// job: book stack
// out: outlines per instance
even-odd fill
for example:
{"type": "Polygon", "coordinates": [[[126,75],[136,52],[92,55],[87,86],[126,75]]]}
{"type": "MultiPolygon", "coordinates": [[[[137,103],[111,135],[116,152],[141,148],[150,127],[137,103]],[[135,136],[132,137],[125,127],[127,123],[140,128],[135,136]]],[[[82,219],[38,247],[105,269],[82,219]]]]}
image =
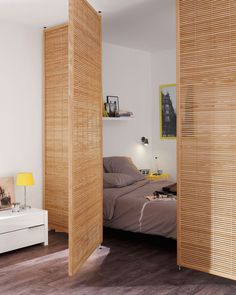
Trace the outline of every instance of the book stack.
{"type": "Polygon", "coordinates": [[[133,112],[127,111],[119,111],[117,115],[119,117],[133,117],[134,116],[133,112]]]}

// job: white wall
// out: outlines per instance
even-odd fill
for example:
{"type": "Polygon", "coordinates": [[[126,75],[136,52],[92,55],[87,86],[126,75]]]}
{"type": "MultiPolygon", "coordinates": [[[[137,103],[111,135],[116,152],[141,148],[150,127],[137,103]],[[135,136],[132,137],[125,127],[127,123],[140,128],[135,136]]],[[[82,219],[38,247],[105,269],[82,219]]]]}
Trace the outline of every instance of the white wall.
{"type": "Polygon", "coordinates": [[[176,139],[160,139],[160,115],[159,92],[159,85],[164,84],[172,84],[176,83],[176,49],[171,50],[167,50],[156,52],[151,55],[151,66],[152,88],[152,97],[153,101],[152,116],[153,120],[152,121],[153,131],[152,135],[153,147],[153,155],[157,155],[158,159],[155,165],[159,168],[170,174],[171,177],[174,181],[176,178],[176,139]]]}
{"type": "Polygon", "coordinates": [[[128,121],[103,121],[104,128],[103,132],[104,140],[104,156],[130,156],[139,168],[150,168],[152,159],[152,106],[151,83],[151,66],[150,53],[137,50],[104,43],[103,46],[103,90],[104,102],[107,95],[115,95],[119,96],[120,104],[120,109],[129,110],[134,112],[135,118],[128,121]],[[148,147],[144,147],[141,143],[141,136],[147,137],[151,143],[148,147]]]}
{"type": "MultiPolygon", "coordinates": [[[[103,47],[103,88],[104,98],[108,95],[119,95],[121,109],[132,110],[136,116],[133,120],[116,122],[104,121],[104,156],[120,155],[131,156],[138,168],[154,168],[157,164],[153,159],[154,154],[158,156],[158,167],[171,174],[172,178],[176,178],[176,145],[175,140],[160,140],[159,123],[159,84],[174,83],[176,79],[175,74],[175,50],[169,50],[152,54],[142,51],[117,46],[105,43],[103,47]],[[148,137],[150,145],[146,148],[139,142],[142,136],[148,137]]],[[[0,102],[1,113],[0,120],[1,145],[0,152],[0,176],[14,176],[21,171],[32,171],[35,177],[36,185],[28,189],[29,203],[36,207],[42,207],[42,33],[41,29],[21,25],[7,24],[1,24],[0,29],[1,42],[0,51],[0,87],[1,91],[0,102]]],[[[16,187],[16,196],[18,201],[23,201],[23,188],[16,187]]]]}
{"type": "MultiPolygon", "coordinates": [[[[0,30],[1,43],[0,50],[0,107],[1,111],[0,122],[0,134],[1,138],[0,157],[0,176],[14,176],[21,171],[28,171],[33,172],[36,184],[28,189],[29,203],[36,207],[42,207],[42,33],[40,29],[25,26],[17,24],[6,24],[0,23],[0,30]]],[[[16,196],[18,201],[23,201],[23,187],[16,187],[16,196]]]]}
{"type": "Polygon", "coordinates": [[[176,180],[176,140],[166,140],[160,139],[160,116],[159,93],[159,85],[176,83],[176,49],[159,51],[155,53],[149,53],[106,43],[103,43],[103,95],[105,101],[106,95],[118,95],[120,99],[120,103],[121,109],[133,110],[136,118],[129,121],[103,121],[104,131],[104,156],[125,155],[132,157],[136,165],[140,168],[162,169],[164,172],[169,173],[172,180],[176,180]],[[147,148],[140,143],[141,136],[148,137],[150,144],[147,148]],[[153,160],[156,155],[159,160],[153,160]]]}

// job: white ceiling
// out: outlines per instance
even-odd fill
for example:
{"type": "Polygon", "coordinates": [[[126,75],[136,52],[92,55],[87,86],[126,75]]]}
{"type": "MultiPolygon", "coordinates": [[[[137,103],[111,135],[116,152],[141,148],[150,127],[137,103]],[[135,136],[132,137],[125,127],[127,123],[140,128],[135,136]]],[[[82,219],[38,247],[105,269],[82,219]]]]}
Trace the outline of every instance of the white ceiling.
{"type": "MultiPolygon", "coordinates": [[[[175,21],[175,0],[88,0],[95,9],[102,11],[103,27],[103,40],[107,42],[138,49],[150,51],[154,51],[162,49],[166,49],[175,48],[175,32],[176,28],[175,21]]],[[[68,18],[68,0],[0,0],[0,21],[20,23],[41,27],[50,26],[67,22],[68,18]]]]}
{"type": "Polygon", "coordinates": [[[98,10],[102,10],[103,22],[103,37],[104,41],[128,47],[152,51],[175,48],[176,44],[176,11],[175,0],[88,0],[92,6],[93,6],[98,10]]]}

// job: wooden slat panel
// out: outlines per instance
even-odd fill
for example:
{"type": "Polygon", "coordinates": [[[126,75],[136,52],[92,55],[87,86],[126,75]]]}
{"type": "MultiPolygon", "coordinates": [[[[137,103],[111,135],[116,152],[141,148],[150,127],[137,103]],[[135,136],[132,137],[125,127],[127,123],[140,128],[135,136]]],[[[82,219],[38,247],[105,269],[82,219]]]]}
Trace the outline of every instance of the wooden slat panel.
{"type": "Polygon", "coordinates": [[[69,179],[69,271],[70,275],[74,274],[82,264],[90,255],[102,241],[102,116],[102,100],[101,63],[101,24],[100,17],[85,0],[70,0],[69,31],[69,94],[69,123],[70,133],[69,168],[70,172],[69,179]]]}
{"type": "Polygon", "coordinates": [[[49,213],[49,227],[61,231],[68,232],[68,25],[62,26],[45,30],[45,116],[45,145],[44,190],[44,207],[49,213]]]}
{"type": "Polygon", "coordinates": [[[178,115],[178,264],[236,280],[236,83],[236,5],[234,0],[177,0],[177,39],[178,115]]]}

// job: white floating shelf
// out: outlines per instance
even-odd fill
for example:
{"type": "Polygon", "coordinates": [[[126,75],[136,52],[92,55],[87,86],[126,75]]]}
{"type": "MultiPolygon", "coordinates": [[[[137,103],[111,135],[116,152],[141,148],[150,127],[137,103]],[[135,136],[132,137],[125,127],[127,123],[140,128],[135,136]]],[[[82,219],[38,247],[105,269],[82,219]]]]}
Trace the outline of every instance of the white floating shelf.
{"type": "Polygon", "coordinates": [[[106,121],[125,121],[133,119],[135,117],[103,117],[103,120],[106,121]]]}

